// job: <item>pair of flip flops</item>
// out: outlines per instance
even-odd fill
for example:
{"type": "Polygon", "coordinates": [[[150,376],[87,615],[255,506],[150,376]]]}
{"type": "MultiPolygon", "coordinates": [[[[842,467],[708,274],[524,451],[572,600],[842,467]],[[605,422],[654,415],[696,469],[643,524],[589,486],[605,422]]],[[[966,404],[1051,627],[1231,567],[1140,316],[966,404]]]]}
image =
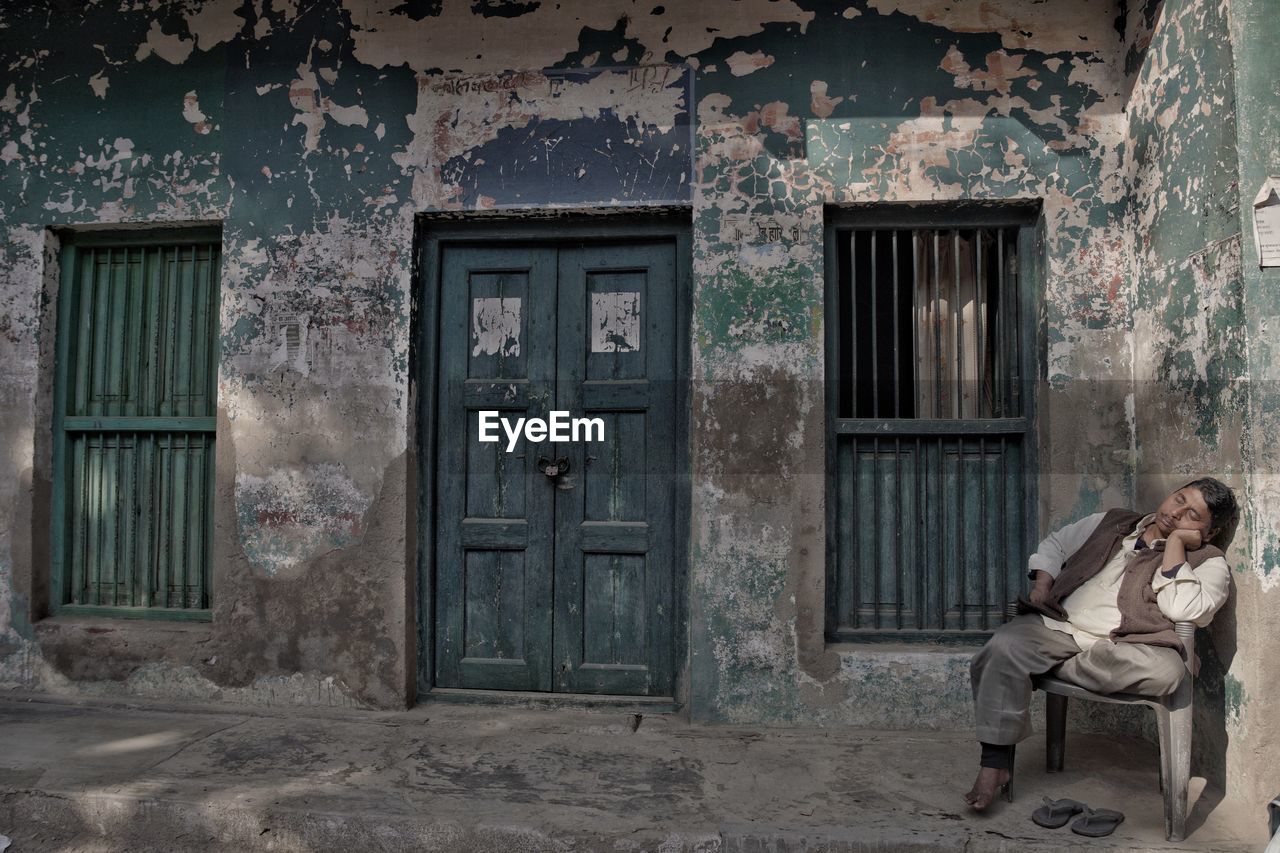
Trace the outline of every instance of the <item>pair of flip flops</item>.
{"type": "Polygon", "coordinates": [[[1102,808],[1094,809],[1083,803],[1069,799],[1052,800],[1045,796],[1043,806],[1036,809],[1031,816],[1034,823],[1047,828],[1059,828],[1065,825],[1078,813],[1083,816],[1073,822],[1071,828],[1073,833],[1090,837],[1103,837],[1111,834],[1125,819],[1121,812],[1102,808]]]}

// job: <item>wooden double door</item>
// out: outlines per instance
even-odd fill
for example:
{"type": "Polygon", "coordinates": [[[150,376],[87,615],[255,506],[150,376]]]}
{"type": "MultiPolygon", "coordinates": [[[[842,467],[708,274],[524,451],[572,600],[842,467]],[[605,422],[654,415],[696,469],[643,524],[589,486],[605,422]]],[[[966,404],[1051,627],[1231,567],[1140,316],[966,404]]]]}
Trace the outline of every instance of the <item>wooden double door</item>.
{"type": "Polygon", "coordinates": [[[440,276],[435,525],[435,684],[442,687],[665,696],[672,695],[676,477],[676,243],[664,241],[599,244],[445,245],[440,252],[440,276]],[[494,413],[514,428],[520,418],[549,420],[552,411],[602,422],[604,436],[583,429],[569,442],[532,441],[522,432],[511,449],[506,429],[497,427],[498,442],[480,442],[481,413],[494,413]]]}

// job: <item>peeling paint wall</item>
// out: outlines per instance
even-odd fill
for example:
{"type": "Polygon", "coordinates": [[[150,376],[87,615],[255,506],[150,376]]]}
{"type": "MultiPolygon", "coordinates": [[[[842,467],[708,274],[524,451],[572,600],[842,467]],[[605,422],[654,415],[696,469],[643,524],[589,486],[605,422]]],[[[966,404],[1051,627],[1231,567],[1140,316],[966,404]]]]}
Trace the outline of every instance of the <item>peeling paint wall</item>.
{"type": "MultiPolygon", "coordinates": [[[[1140,63],[1131,100],[1126,175],[1132,186],[1134,419],[1137,437],[1136,494],[1151,501],[1206,471],[1240,489],[1244,338],[1236,154],[1236,104],[1229,69],[1232,63],[1224,6],[1213,2],[1167,2],[1136,8],[1129,18],[1131,43],[1147,45],[1134,59],[1140,63]]],[[[1235,597],[1199,643],[1204,665],[1196,686],[1196,770],[1225,785],[1230,722],[1224,706],[1225,680],[1232,680],[1235,597]]]]}
{"type": "MultiPolygon", "coordinates": [[[[3,506],[19,508],[3,539],[4,681],[132,692],[158,689],[172,665],[176,692],[244,700],[281,701],[280,678],[297,701],[385,706],[405,703],[412,678],[410,503],[409,346],[414,214],[424,211],[548,205],[648,205],[689,200],[692,139],[688,68],[670,65],[591,69],[596,60],[582,56],[564,68],[526,53],[541,42],[505,17],[473,13],[466,3],[433,16],[396,5],[208,2],[121,10],[91,3],[76,27],[63,27],[50,8],[5,11],[0,59],[10,71],[0,110],[6,140],[0,218],[9,234],[3,309],[17,371],[5,373],[5,437],[12,452],[3,506]],[[52,349],[40,360],[35,347],[52,345],[53,312],[42,293],[44,228],[108,223],[155,224],[210,221],[223,227],[214,618],[212,625],[166,629],[149,624],[56,619],[28,624],[48,611],[48,594],[31,596],[40,560],[28,553],[14,566],[12,539],[39,540],[29,507],[47,500],[51,456],[34,438],[49,422],[35,408],[49,405],[52,349]],[[448,27],[488,29],[489,60],[448,27]]],[[[599,64],[636,64],[670,25],[614,32],[619,15],[596,11],[567,36],[567,15],[529,21],[559,61],[581,46],[575,33],[600,17],[600,41],[620,41],[599,64]]]]}
{"type": "MultiPolygon", "coordinates": [[[[1248,632],[1261,630],[1259,603],[1280,573],[1244,564],[1279,552],[1273,483],[1240,464],[1241,441],[1266,470],[1269,407],[1236,380],[1270,369],[1268,328],[1271,280],[1249,276],[1239,199],[1277,155],[1238,159],[1232,39],[1262,0],[1145,2],[1011,0],[997,4],[923,0],[530,3],[509,7],[456,0],[215,0],[118,7],[89,3],[73,22],[43,7],[1,12],[0,225],[7,239],[0,267],[0,439],[6,452],[0,483],[0,653],[0,682],[54,688],[389,707],[409,700],[414,669],[412,327],[415,216],[419,213],[689,205],[693,223],[690,606],[689,660],[681,665],[694,720],[952,728],[969,725],[966,650],[834,648],[825,643],[823,207],[832,203],[1038,200],[1043,352],[1039,407],[1041,525],[1046,529],[1111,504],[1150,500],[1182,475],[1213,469],[1246,489],[1249,512],[1234,620],[1214,631],[1223,709],[1204,714],[1206,757],[1259,784],[1260,772],[1229,741],[1248,729],[1263,685],[1248,632]],[[56,226],[220,222],[223,228],[214,622],[190,627],[44,618],[50,454],[48,435],[56,296],[56,226]],[[1223,657],[1233,629],[1242,650],[1223,657]]],[[[1081,711],[1080,727],[1141,729],[1136,720],[1081,711]]]]}
{"type": "Polygon", "coordinates": [[[1232,33],[1228,3],[1167,0],[1134,9],[1129,20],[1137,76],[1132,95],[1125,172],[1131,187],[1134,298],[1133,319],[1133,374],[1136,451],[1135,489],[1139,500],[1152,501],[1201,473],[1213,473],[1236,489],[1244,512],[1229,553],[1235,569],[1233,597],[1198,643],[1205,664],[1197,682],[1195,759],[1197,770],[1232,793],[1260,805],[1280,789],[1280,775],[1257,764],[1257,743],[1274,743],[1278,727],[1256,702],[1280,676],[1266,628],[1266,595],[1274,559],[1267,560],[1267,539],[1275,533],[1264,504],[1274,468],[1256,456],[1269,431],[1263,414],[1275,389],[1252,372],[1274,360],[1260,353],[1255,312],[1270,310],[1246,288],[1246,270],[1257,263],[1251,256],[1249,206],[1258,186],[1242,180],[1242,162],[1275,131],[1247,132],[1254,108],[1236,92],[1236,71],[1256,64],[1237,57],[1241,35],[1232,33]]]}
{"type": "Polygon", "coordinates": [[[1041,199],[1049,382],[1041,393],[1042,501],[1046,524],[1068,520],[1100,501],[1126,501],[1132,493],[1132,423],[1128,415],[1130,281],[1127,274],[1126,189],[1122,174],[1129,80],[1116,8],[1094,3],[1047,11],[1044,4],[1002,4],[1009,15],[974,16],[975,5],[930,3],[828,9],[805,39],[759,46],[762,56],[746,74],[741,55],[727,69],[704,54],[699,70],[697,191],[695,195],[695,428],[692,692],[694,713],[707,720],[857,721],[864,725],[898,725],[906,707],[918,725],[959,726],[968,722],[967,652],[935,650],[910,658],[909,666],[877,649],[828,647],[824,641],[823,342],[822,213],[824,203],[1041,199]],[[800,236],[770,244],[753,229],[723,228],[725,217],[768,220],[800,236]]]}
{"type": "Polygon", "coordinates": [[[1244,378],[1247,389],[1242,442],[1243,520],[1236,538],[1241,556],[1236,576],[1235,657],[1223,680],[1223,695],[1229,740],[1226,750],[1228,790],[1248,802],[1262,804],[1280,792],[1280,772],[1269,758],[1280,752],[1280,715],[1274,711],[1274,690],[1280,682],[1280,635],[1274,628],[1280,598],[1280,416],[1276,404],[1280,390],[1280,270],[1258,268],[1250,205],[1267,175],[1280,175],[1280,100],[1276,94],[1276,80],[1280,78],[1280,60],[1273,48],[1280,33],[1274,5],[1263,0],[1230,0],[1226,11],[1233,51],[1232,69],[1237,108],[1241,235],[1242,304],[1246,334],[1244,378]]]}

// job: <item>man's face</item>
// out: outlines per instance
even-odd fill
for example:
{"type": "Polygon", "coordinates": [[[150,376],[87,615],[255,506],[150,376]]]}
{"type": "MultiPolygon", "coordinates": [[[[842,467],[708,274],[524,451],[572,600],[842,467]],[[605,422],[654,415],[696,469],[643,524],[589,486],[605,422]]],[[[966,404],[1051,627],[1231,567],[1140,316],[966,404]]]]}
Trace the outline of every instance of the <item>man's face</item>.
{"type": "Polygon", "coordinates": [[[1211,514],[1200,490],[1195,487],[1184,487],[1168,496],[1157,509],[1154,523],[1158,528],[1162,538],[1166,538],[1176,529],[1198,530],[1205,541],[1210,538],[1212,519],[1211,514]]]}

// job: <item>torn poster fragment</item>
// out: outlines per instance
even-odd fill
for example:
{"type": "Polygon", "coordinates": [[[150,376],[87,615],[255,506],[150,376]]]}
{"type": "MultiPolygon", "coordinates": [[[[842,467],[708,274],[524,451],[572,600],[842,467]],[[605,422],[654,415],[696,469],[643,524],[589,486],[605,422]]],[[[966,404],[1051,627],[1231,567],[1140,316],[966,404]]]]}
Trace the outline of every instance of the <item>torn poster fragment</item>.
{"type": "Polygon", "coordinates": [[[591,353],[636,352],[640,350],[640,293],[634,291],[592,292],[591,353]]]}
{"type": "Polygon", "coordinates": [[[1263,184],[1253,203],[1255,244],[1258,252],[1258,262],[1260,267],[1273,267],[1280,266],[1280,177],[1270,176],[1263,184]]]}
{"type": "Polygon", "coordinates": [[[518,357],[520,353],[521,321],[521,298],[507,298],[487,297],[473,299],[472,322],[472,358],[484,355],[507,357],[518,357]]]}

